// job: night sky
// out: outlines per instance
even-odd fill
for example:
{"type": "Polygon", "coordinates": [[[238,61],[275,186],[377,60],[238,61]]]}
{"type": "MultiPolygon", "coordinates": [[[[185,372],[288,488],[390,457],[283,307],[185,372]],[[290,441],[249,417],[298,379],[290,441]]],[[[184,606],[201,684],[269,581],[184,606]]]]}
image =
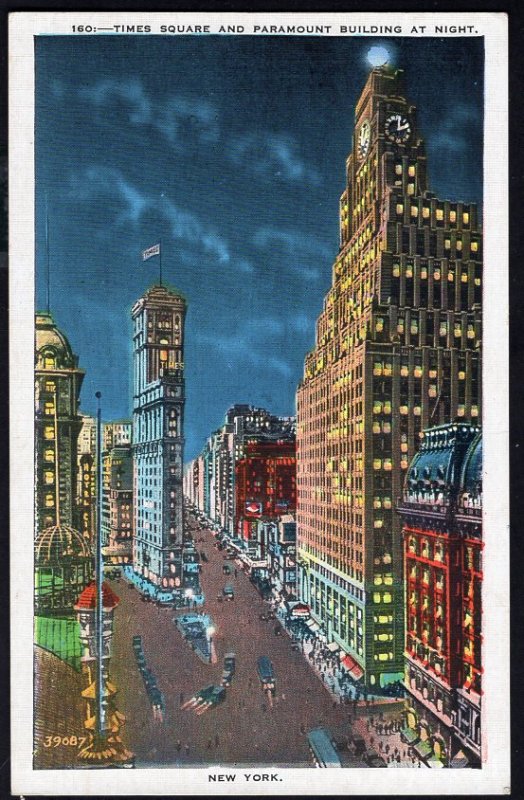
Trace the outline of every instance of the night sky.
{"type": "Polygon", "coordinates": [[[370,69],[365,57],[372,45],[386,44],[396,65],[405,70],[407,98],[418,106],[419,129],[427,143],[430,189],[446,200],[482,201],[483,41],[475,38],[391,39],[316,37],[123,36],[77,37],[37,37],[36,42],[36,159],[37,309],[46,308],[45,205],[48,209],[52,312],[87,372],[80,401],[83,412],[95,413],[95,391],[102,391],[105,420],[132,416],[131,305],[158,277],[158,258],[142,263],[139,252],[162,239],[164,282],[177,287],[188,300],[185,351],[186,375],[186,459],[193,458],[233,402],[259,404],[278,414],[294,414],[296,386],[302,375],[304,355],[314,345],[315,323],[331,280],[331,267],[338,248],[338,198],[344,187],[345,160],[351,147],[354,106],[370,69]]]}

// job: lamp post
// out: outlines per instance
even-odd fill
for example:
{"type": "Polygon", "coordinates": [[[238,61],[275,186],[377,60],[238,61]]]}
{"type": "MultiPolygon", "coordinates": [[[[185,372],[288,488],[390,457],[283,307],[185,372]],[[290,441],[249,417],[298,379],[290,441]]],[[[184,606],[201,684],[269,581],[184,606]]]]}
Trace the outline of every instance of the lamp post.
{"type": "Polygon", "coordinates": [[[96,731],[101,738],[105,732],[105,710],[103,700],[104,689],[103,666],[103,570],[102,543],[102,510],[103,506],[102,493],[102,445],[101,392],[97,391],[95,395],[97,399],[97,524],[96,547],[95,575],[96,589],[96,644],[97,657],[96,672],[96,731]]]}
{"type": "Polygon", "coordinates": [[[212,651],[213,644],[213,640],[212,638],[215,632],[215,627],[211,625],[206,628],[206,633],[208,641],[210,658],[210,662],[213,662],[213,649],[212,651]]]}

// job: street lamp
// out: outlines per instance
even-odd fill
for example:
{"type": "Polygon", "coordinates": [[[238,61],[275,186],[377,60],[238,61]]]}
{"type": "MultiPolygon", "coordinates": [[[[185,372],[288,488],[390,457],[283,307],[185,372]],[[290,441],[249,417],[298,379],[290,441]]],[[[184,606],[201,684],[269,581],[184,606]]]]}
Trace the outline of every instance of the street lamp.
{"type": "Polygon", "coordinates": [[[211,625],[206,628],[206,632],[209,646],[209,654],[210,662],[214,661],[213,660],[212,642],[212,638],[215,632],[215,627],[211,625]]]}

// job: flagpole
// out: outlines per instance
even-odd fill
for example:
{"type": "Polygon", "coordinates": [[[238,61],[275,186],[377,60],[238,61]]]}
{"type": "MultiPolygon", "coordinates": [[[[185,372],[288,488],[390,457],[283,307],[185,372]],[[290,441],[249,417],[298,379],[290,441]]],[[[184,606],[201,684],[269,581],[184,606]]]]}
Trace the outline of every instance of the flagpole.
{"type": "Polygon", "coordinates": [[[160,286],[162,286],[162,240],[160,237],[159,242],[159,270],[160,286]]]}

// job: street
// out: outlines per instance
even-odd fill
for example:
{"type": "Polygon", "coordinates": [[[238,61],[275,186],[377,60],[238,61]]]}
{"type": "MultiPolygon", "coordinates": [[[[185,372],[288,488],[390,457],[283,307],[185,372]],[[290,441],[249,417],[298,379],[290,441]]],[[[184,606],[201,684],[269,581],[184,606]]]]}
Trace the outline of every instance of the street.
{"type": "Polygon", "coordinates": [[[209,530],[198,528],[192,516],[189,522],[198,549],[205,552],[210,561],[202,564],[201,582],[206,599],[204,610],[211,616],[216,631],[212,639],[219,661],[207,665],[193,652],[173,623],[173,617],[181,612],[141,600],[139,593],[121,579],[111,584],[121,600],[116,610],[111,675],[118,692],[116,698],[117,708],[127,716],[120,735],[135,755],[137,767],[156,763],[180,766],[218,764],[239,765],[312,766],[306,737],[301,731],[301,726],[308,730],[320,725],[328,728],[333,734],[350,733],[347,708],[338,705],[316,676],[301,653],[292,651],[290,638],[283,632],[279,637],[274,632],[276,621],[263,621],[258,618],[268,607],[242,570],[225,577],[223,569],[224,557],[213,545],[214,539],[209,530]],[[223,702],[200,716],[179,706],[207,684],[220,684],[223,656],[230,651],[236,652],[236,674],[223,702]],[[165,698],[164,720],[154,717],[134,656],[132,644],[133,634],[142,636],[145,657],[165,698]],[[257,658],[268,655],[273,663],[276,679],[276,698],[271,709],[262,691],[256,670],[257,658]],[[234,601],[217,601],[226,582],[234,585],[234,601]]]}

